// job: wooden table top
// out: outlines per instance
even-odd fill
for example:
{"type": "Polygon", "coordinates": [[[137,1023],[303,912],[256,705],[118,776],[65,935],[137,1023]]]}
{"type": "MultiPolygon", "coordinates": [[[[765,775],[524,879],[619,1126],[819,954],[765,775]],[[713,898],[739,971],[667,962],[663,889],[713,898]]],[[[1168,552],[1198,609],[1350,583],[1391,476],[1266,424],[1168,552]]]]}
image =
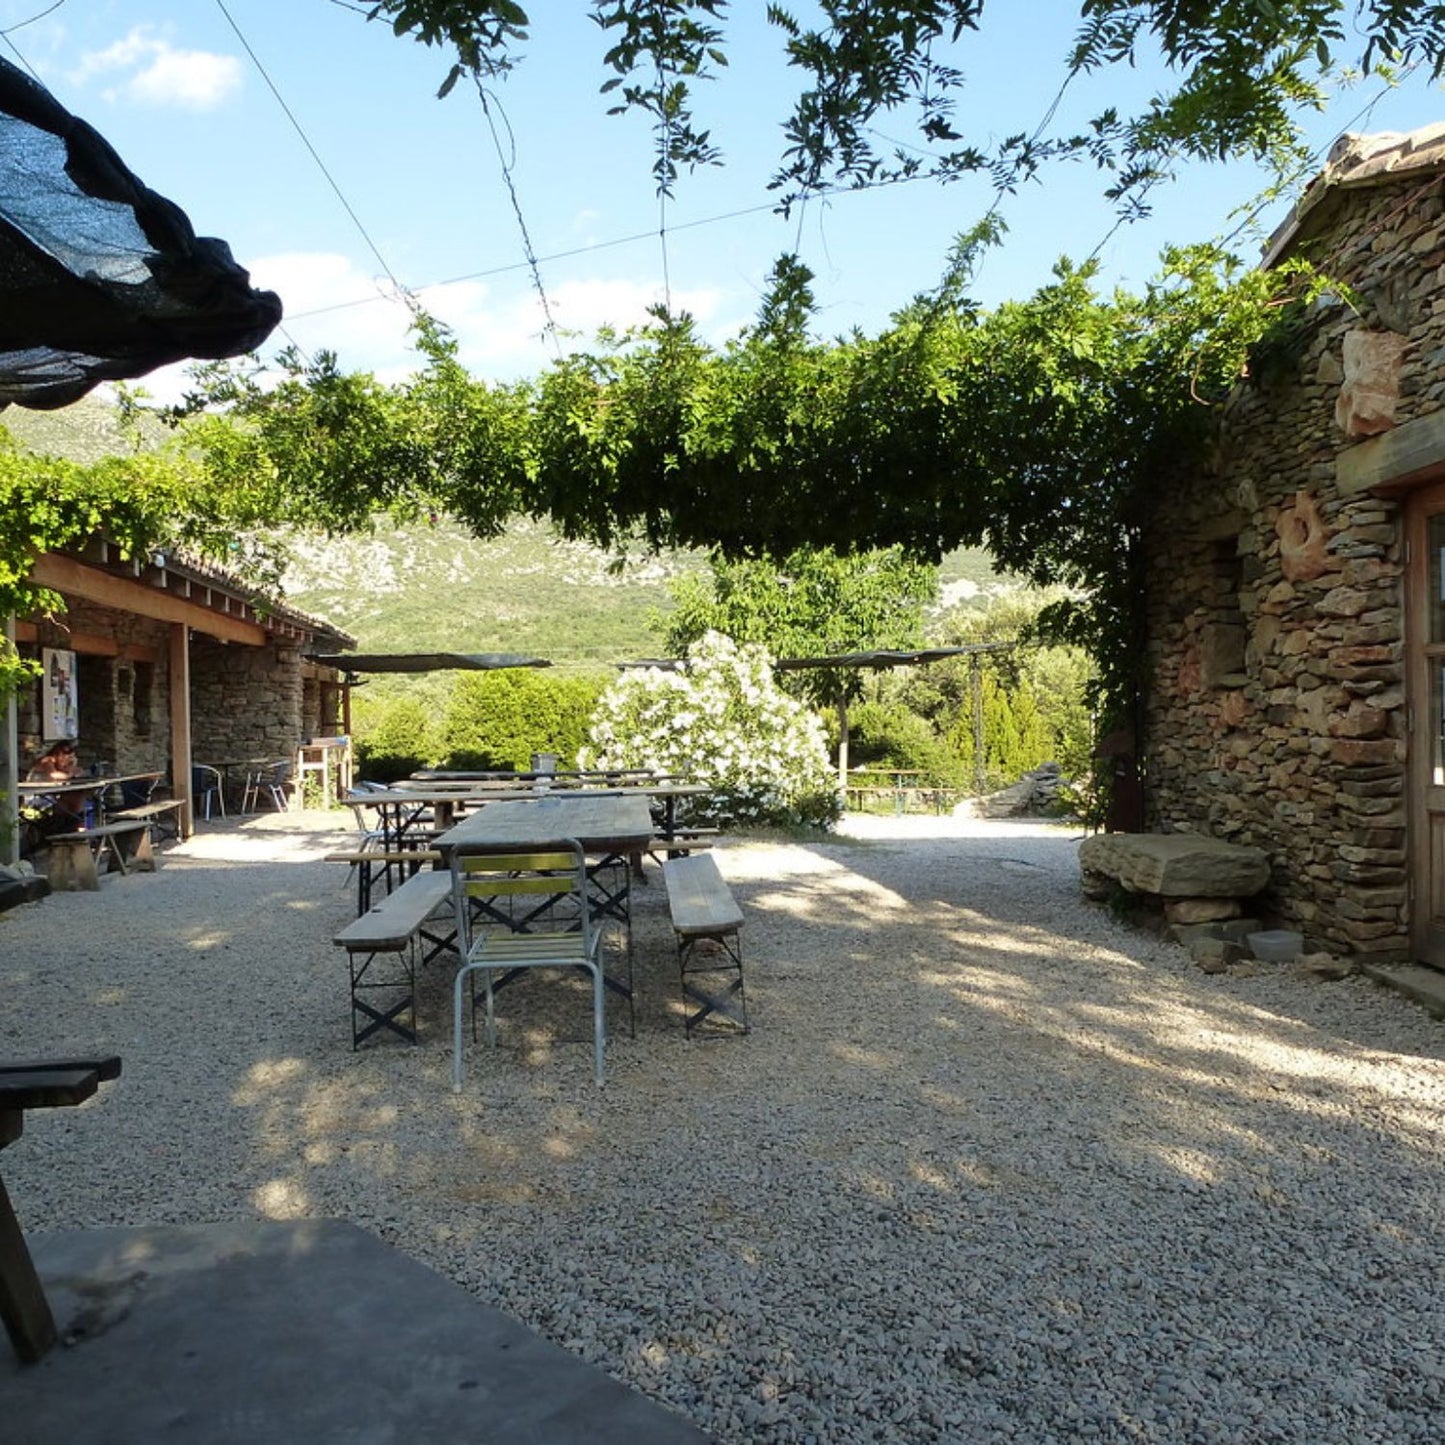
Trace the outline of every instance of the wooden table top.
{"type": "Polygon", "coordinates": [[[155,781],[162,775],[158,772],[94,777],[78,775],[66,780],[28,780],[17,783],[16,788],[18,793],[41,794],[78,793],[99,791],[114,785],[135,781],[155,781]]]}
{"type": "Polygon", "coordinates": [[[653,827],[645,793],[638,791],[611,793],[565,790],[521,800],[492,802],[441,835],[435,844],[443,853],[470,845],[481,847],[532,847],[566,839],[576,839],[587,851],[630,852],[645,848],[652,841],[653,827]]]}

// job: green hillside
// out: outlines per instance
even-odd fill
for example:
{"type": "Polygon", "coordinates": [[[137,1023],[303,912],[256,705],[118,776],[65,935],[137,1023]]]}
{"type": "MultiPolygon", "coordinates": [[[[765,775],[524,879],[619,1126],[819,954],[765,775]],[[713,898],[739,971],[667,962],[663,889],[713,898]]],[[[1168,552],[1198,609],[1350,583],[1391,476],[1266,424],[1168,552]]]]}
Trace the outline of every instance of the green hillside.
{"type": "MultiPolygon", "coordinates": [[[[498,540],[478,541],[451,523],[400,530],[383,523],[368,537],[297,543],[297,559],[284,578],[288,601],[353,633],[362,649],[379,651],[424,650],[524,652],[544,656],[560,664],[611,663],[656,655],[661,642],[649,621],[670,609],[669,579],[705,567],[703,553],[634,558],[619,570],[609,555],[588,545],[558,540],[542,523],[517,522],[498,540]]],[[[941,570],[944,605],[984,598],[1011,586],[993,574],[986,552],[960,551],[948,555],[941,570]]]]}
{"type": "MultiPolygon", "coordinates": [[[[20,446],[34,452],[61,456],[82,463],[92,463],[108,456],[132,452],[133,447],[121,424],[118,411],[112,404],[91,394],[68,406],[54,411],[39,411],[13,406],[0,411],[0,427],[9,432],[20,446]]],[[[148,421],[142,424],[146,435],[158,439],[165,435],[162,423],[148,421]]]]}
{"type": "MultiPolygon", "coordinates": [[[[294,561],[283,580],[286,601],[349,632],[365,651],[498,651],[536,654],[563,665],[604,664],[657,655],[660,643],[650,619],[670,608],[669,579],[706,566],[701,552],[637,558],[618,568],[610,555],[594,547],[560,540],[543,524],[519,520],[501,538],[482,542],[448,521],[399,529],[382,520],[369,535],[331,539],[291,538],[294,561]]],[[[130,448],[113,407],[93,396],[54,413],[6,409],[0,422],[24,447],[88,462],[130,448]]],[[[966,550],[949,554],[941,568],[944,606],[981,599],[1012,586],[993,575],[986,552],[966,550]]]]}
{"type": "Polygon", "coordinates": [[[699,554],[640,559],[614,571],[609,556],[598,549],[557,539],[542,524],[520,521],[501,538],[482,542],[450,522],[398,530],[383,521],[370,536],[294,543],[296,559],[283,580],[288,601],[349,631],[366,651],[526,652],[564,663],[609,663],[655,654],[658,642],[648,624],[651,613],[669,607],[668,578],[704,565],[699,554]]]}

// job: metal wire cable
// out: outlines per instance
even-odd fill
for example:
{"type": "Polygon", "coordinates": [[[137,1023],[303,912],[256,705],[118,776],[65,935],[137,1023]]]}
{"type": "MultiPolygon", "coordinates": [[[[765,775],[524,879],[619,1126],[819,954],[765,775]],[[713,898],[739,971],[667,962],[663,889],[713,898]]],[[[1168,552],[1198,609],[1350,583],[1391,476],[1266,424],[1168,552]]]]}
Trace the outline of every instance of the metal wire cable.
{"type": "Polygon", "coordinates": [[[407,290],[395,275],[357,213],[348,200],[263,64],[232,16],[223,0],[215,0],[216,4],[292,126],[396,292],[394,299],[399,299],[410,308],[414,309],[407,290]]]}
{"type": "Polygon", "coordinates": [[[62,7],[68,0],[55,0],[47,8],[24,20],[20,21],[0,32],[0,34],[7,37],[11,34],[39,21],[62,7]]]}
{"type": "MultiPolygon", "coordinates": [[[[656,230],[649,230],[547,254],[536,259],[539,265],[623,246],[656,240],[656,230]]],[[[482,280],[528,268],[529,262],[523,260],[420,285],[412,289],[415,294],[477,280],[482,280]]],[[[669,232],[673,234],[765,212],[776,213],[776,204],[768,202],[669,226],[669,232]]],[[[884,179],[864,186],[840,188],[837,192],[825,190],[824,195],[840,194],[847,195],[913,183],[928,178],[919,175],[884,179]]],[[[369,296],[293,314],[290,319],[300,319],[374,303],[383,297],[369,296]]]]}
{"type": "Polygon", "coordinates": [[[515,162],[515,142],[505,110],[496,97],[490,97],[479,76],[474,76],[475,85],[494,145],[514,214],[521,235],[525,260],[522,264],[529,270],[544,316],[544,333],[551,341],[560,360],[562,352],[558,331],[541,273],[540,266],[516,189],[513,173],[515,162]],[[505,155],[492,111],[492,100],[497,104],[512,147],[512,160],[505,155]]]}

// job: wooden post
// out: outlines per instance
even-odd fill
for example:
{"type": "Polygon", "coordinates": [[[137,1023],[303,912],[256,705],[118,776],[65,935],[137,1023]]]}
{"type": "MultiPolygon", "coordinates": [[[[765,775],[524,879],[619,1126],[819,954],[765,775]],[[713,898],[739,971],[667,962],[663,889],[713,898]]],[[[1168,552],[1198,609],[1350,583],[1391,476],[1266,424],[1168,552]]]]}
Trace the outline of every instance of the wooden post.
{"type": "Polygon", "coordinates": [[[171,770],[175,793],[183,802],[178,821],[178,834],[183,839],[192,835],[194,823],[193,798],[191,769],[192,765],[189,656],[190,627],[184,622],[172,622],[169,627],[168,652],[168,686],[171,739],[171,770]]]}
{"type": "MultiPolygon", "coordinates": [[[[20,780],[18,749],[18,717],[15,693],[11,691],[4,700],[5,724],[4,763],[4,801],[3,812],[0,816],[0,861],[13,864],[19,861],[20,836],[19,831],[19,797],[16,785],[20,780]]],[[[5,622],[5,638],[7,651],[13,654],[15,638],[15,618],[9,615],[5,622]]]]}
{"type": "Polygon", "coordinates": [[[981,680],[981,657],[976,653],[970,655],[970,682],[973,717],[973,729],[975,764],[975,792],[979,797],[984,794],[986,786],[986,761],[984,749],[984,719],[981,680]]]}

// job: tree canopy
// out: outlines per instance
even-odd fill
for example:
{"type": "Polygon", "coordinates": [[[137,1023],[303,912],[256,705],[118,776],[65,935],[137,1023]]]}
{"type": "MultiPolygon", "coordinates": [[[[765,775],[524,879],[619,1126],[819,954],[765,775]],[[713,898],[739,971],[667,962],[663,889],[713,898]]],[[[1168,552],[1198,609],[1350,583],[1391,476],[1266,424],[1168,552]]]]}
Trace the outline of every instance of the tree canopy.
{"type": "MultiPolygon", "coordinates": [[[[990,138],[988,119],[973,125],[959,116],[970,41],[990,20],[983,0],[817,0],[812,6],[769,4],[766,15],[797,78],[797,97],[782,124],[783,146],[772,183],[784,207],[822,188],[924,174],[944,179],[986,170],[1000,189],[1011,189],[1056,156],[1086,157],[1103,170],[1110,192],[1133,207],[1184,158],[1247,156],[1278,161],[1299,149],[1294,114],[1321,99],[1323,82],[1334,74],[1421,65],[1437,76],[1445,64],[1445,6],[1396,0],[1078,0],[1078,26],[1058,62],[1063,87],[1084,73],[1161,58],[1172,80],[1135,115],[1107,108],[1074,130],[1051,131],[1047,118],[1034,133],[990,138]],[[905,127],[909,140],[881,150],[877,132],[885,119],[890,135],[905,127]]],[[[727,141],[700,126],[694,115],[694,90],[725,70],[735,9],[724,0],[592,0],[587,12],[601,33],[600,88],[613,112],[640,112],[657,129],[657,184],[668,191],[681,170],[720,161],[727,141]]],[[[465,77],[482,82],[506,73],[526,51],[532,21],[516,0],[371,0],[356,8],[403,34],[451,53],[443,95],[465,77]]]]}
{"type": "MultiPolygon", "coordinates": [[[[801,549],[776,561],[763,558],[732,560],[714,554],[708,574],[685,574],[671,583],[675,606],[666,619],[665,644],[670,655],[679,656],[709,631],[721,632],[739,643],[762,643],[775,658],[811,658],[882,649],[915,650],[924,644],[924,608],[938,596],[937,568],[913,561],[899,547],[845,556],[826,548],[801,549]]],[[[861,688],[861,672],[831,669],[798,671],[789,680],[794,690],[824,704],[853,699],[861,688]]]]}

